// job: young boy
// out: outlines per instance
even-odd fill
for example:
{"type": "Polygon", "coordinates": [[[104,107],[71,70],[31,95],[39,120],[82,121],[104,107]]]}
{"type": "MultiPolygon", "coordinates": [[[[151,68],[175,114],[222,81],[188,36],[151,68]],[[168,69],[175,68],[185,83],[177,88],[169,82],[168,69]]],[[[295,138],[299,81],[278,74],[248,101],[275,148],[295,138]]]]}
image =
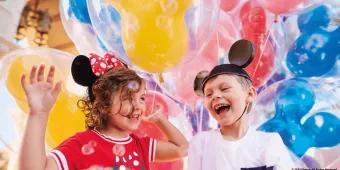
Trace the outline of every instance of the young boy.
{"type": "MultiPolygon", "coordinates": [[[[222,64],[214,67],[205,78],[201,79],[200,92],[203,96],[204,103],[211,115],[219,123],[220,129],[202,132],[194,136],[190,144],[188,156],[189,161],[188,166],[188,170],[225,170],[272,169],[289,170],[294,168],[294,164],[285,145],[280,137],[277,133],[268,133],[257,131],[249,126],[249,114],[252,104],[256,97],[256,91],[252,84],[250,76],[244,71],[242,67],[234,64],[222,64]]],[[[251,62],[247,62],[243,67],[251,62]]]]}
{"type": "Polygon", "coordinates": [[[224,170],[228,169],[232,170],[241,169],[290,169],[294,168],[294,164],[288,152],[279,135],[275,133],[269,133],[261,132],[249,127],[249,112],[256,96],[256,91],[252,84],[250,76],[239,66],[232,64],[224,64],[214,67],[212,70],[202,81],[202,89],[204,102],[206,107],[209,111],[214,119],[216,119],[220,126],[217,130],[208,131],[199,133],[192,139],[189,150],[189,170],[224,170]]]}

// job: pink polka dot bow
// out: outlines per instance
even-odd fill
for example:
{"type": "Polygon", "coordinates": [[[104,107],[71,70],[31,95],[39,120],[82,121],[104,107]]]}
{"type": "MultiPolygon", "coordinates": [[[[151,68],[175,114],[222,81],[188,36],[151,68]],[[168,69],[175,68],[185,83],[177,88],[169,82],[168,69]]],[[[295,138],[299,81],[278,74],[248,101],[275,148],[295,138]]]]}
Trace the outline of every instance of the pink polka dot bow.
{"type": "Polygon", "coordinates": [[[126,68],[126,66],[123,62],[118,59],[112,54],[105,54],[104,57],[102,57],[96,54],[92,53],[90,55],[90,60],[93,73],[97,76],[99,76],[111,69],[117,70],[122,68],[126,68]]]}

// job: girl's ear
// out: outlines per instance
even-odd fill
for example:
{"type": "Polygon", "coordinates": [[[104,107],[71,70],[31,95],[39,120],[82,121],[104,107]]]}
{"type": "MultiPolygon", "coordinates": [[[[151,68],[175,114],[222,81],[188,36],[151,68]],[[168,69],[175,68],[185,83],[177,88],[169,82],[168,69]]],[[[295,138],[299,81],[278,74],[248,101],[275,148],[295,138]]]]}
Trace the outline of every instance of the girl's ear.
{"type": "Polygon", "coordinates": [[[80,85],[89,87],[90,86],[91,86],[98,77],[92,72],[92,70],[89,58],[83,55],[77,55],[79,56],[75,57],[72,63],[71,70],[72,76],[75,82],[80,85]]]}
{"type": "Polygon", "coordinates": [[[255,87],[251,86],[253,87],[250,87],[248,91],[248,95],[247,99],[246,99],[248,103],[253,103],[255,100],[257,95],[255,87]]]}

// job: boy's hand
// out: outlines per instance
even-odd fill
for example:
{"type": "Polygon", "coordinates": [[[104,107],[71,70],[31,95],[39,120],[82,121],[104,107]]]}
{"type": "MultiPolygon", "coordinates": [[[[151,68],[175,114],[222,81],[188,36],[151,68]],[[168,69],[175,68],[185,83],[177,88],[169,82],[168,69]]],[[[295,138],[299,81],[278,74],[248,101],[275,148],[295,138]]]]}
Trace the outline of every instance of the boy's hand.
{"type": "Polygon", "coordinates": [[[44,76],[44,71],[45,67],[44,65],[40,65],[38,69],[35,65],[32,67],[30,73],[29,82],[26,81],[26,76],[22,74],[21,80],[21,84],[26,96],[30,111],[30,115],[48,115],[48,114],[52,108],[56,101],[57,97],[60,92],[61,88],[61,82],[54,84],[54,77],[55,67],[53,66],[50,67],[47,77],[44,76]]]}

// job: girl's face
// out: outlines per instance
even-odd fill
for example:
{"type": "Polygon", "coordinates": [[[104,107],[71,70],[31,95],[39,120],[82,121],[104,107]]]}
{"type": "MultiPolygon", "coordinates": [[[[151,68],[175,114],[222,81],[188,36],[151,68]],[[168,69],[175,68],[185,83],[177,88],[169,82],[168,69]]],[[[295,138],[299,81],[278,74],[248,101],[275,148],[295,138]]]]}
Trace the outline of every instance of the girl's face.
{"type": "Polygon", "coordinates": [[[112,96],[112,106],[110,110],[110,116],[108,121],[108,125],[110,128],[110,126],[118,129],[122,131],[126,131],[130,132],[134,130],[138,129],[139,126],[141,122],[141,117],[145,111],[145,95],[146,91],[144,83],[140,84],[137,83],[137,82],[133,82],[135,83],[134,87],[127,87],[130,88],[135,88],[139,90],[130,94],[132,95],[126,94],[126,92],[125,91],[121,89],[116,93],[112,96]]]}
{"type": "Polygon", "coordinates": [[[244,111],[247,104],[253,101],[254,99],[255,92],[253,88],[245,89],[237,80],[233,75],[223,74],[209,80],[206,84],[204,90],[204,102],[206,107],[212,115],[217,121],[221,126],[228,126],[232,125],[240,118],[244,111]]]}

